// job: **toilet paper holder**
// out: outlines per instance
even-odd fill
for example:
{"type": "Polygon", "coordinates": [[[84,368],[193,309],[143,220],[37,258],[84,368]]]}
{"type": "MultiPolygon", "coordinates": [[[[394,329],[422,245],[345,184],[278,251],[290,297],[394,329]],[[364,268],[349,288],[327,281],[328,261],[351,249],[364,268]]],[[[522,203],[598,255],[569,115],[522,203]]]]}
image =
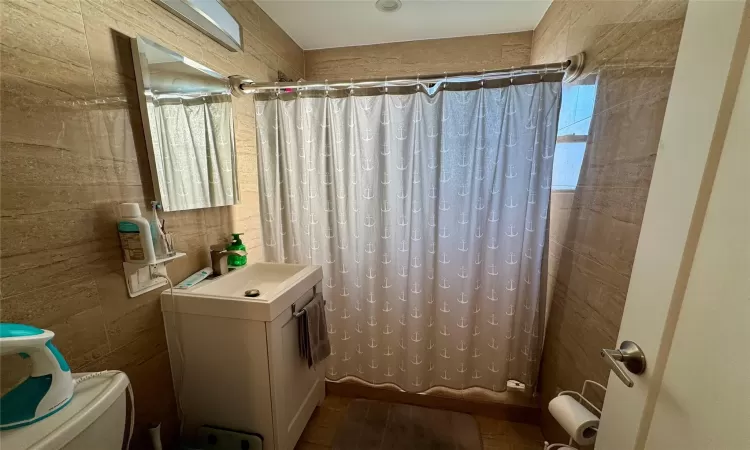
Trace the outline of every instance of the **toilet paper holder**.
{"type": "MultiPolygon", "coordinates": [[[[559,392],[556,397],[565,395],[577,397],[579,402],[584,403],[594,411],[601,417],[602,411],[589,400],[585,396],[587,388],[591,385],[598,387],[602,390],[605,395],[607,390],[606,387],[599,383],[592,380],[585,380],[582,387],[581,392],[569,390],[559,392]]],[[[559,443],[551,444],[545,440],[544,444],[544,450],[559,450],[574,449],[573,444],[573,437],[571,437],[567,444],[559,443]]]]}

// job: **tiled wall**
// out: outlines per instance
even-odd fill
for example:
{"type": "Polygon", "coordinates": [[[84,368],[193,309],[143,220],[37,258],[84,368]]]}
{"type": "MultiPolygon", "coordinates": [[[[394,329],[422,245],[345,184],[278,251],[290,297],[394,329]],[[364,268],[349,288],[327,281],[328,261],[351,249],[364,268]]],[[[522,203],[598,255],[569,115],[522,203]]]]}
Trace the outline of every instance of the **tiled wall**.
{"type": "MultiPolygon", "coordinates": [[[[303,76],[304,58],[300,48],[251,1],[224,1],[242,24],[245,52],[231,53],[150,0],[2,0],[1,78],[2,114],[0,261],[2,272],[0,309],[3,321],[29,323],[55,331],[55,342],[76,372],[120,368],[130,376],[135,392],[138,429],[148,422],[164,422],[169,436],[174,436],[176,415],[158,294],[150,293],[132,299],[127,296],[115,223],[118,202],[139,202],[144,209],[154,195],[139,110],[129,38],[141,34],[226,75],[240,73],[259,80],[274,80],[278,69],[295,78],[303,76]]],[[[260,255],[253,99],[245,98],[235,100],[235,121],[242,205],[164,214],[168,229],[176,233],[176,247],[189,255],[169,265],[169,274],[176,282],[210,263],[207,248],[234,231],[246,232],[246,242],[256,258],[260,255]]],[[[6,363],[3,368],[4,384],[14,375],[6,363]]]]}
{"type": "Polygon", "coordinates": [[[404,42],[373,45],[336,48],[310,51],[305,51],[305,77],[309,80],[332,80],[393,77],[397,76],[451,72],[488,70],[528,64],[530,56],[532,31],[525,32],[404,42]]]}
{"type": "MultiPolygon", "coordinates": [[[[544,406],[559,389],[579,389],[587,377],[606,384],[609,370],[599,356],[600,348],[614,348],[619,328],[642,220],[687,3],[683,1],[567,1],[555,0],[534,32],[531,63],[558,61],[581,51],[587,52],[586,77],[581,83],[598,83],[593,115],[561,117],[561,132],[586,120],[591,121],[578,187],[574,191],[553,193],[550,223],[550,283],[551,301],[541,376],[542,401],[544,406]]],[[[543,407],[543,429],[548,440],[568,440],[543,407]]]]}

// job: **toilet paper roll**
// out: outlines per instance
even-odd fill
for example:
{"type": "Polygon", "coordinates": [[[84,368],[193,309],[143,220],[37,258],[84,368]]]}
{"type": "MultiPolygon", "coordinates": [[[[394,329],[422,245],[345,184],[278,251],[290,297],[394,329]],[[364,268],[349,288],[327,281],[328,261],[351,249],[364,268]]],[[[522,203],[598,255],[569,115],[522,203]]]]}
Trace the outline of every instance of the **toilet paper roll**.
{"type": "Polygon", "coordinates": [[[551,414],[569,435],[580,445],[590,445],[594,443],[599,425],[599,418],[592,413],[574,398],[567,395],[561,395],[550,401],[548,408],[551,414]]]}

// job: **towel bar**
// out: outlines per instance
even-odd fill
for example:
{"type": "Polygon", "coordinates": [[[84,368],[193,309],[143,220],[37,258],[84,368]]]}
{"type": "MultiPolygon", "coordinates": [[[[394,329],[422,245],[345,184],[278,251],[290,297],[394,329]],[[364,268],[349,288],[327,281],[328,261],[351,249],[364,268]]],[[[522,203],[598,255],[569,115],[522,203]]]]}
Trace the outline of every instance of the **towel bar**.
{"type": "MultiPolygon", "coordinates": [[[[293,303],[291,306],[291,310],[293,318],[298,318],[304,315],[304,306],[298,311],[296,311],[296,305],[293,303]]],[[[316,293],[316,289],[317,288],[313,287],[313,295],[311,301],[315,298],[316,293]]],[[[323,300],[323,306],[327,305],[326,304],[326,300],[324,298],[323,300]]]]}
{"type": "MultiPolygon", "coordinates": [[[[299,310],[300,311],[295,311],[295,306],[293,303],[291,307],[293,317],[296,318],[298,318],[304,315],[304,307],[299,310]]],[[[324,298],[323,303],[324,307],[326,305],[326,301],[324,298]]]]}

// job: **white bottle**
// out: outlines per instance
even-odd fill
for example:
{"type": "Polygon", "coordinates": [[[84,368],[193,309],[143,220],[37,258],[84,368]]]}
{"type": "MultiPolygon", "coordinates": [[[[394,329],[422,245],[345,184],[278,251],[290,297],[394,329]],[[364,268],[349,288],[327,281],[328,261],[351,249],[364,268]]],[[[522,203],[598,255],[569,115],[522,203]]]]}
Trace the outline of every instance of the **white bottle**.
{"type": "Polygon", "coordinates": [[[151,233],[149,221],[141,215],[140,208],[137,203],[124,203],[119,206],[121,218],[118,224],[118,230],[123,251],[125,261],[139,263],[154,263],[156,260],[151,233]]]}

